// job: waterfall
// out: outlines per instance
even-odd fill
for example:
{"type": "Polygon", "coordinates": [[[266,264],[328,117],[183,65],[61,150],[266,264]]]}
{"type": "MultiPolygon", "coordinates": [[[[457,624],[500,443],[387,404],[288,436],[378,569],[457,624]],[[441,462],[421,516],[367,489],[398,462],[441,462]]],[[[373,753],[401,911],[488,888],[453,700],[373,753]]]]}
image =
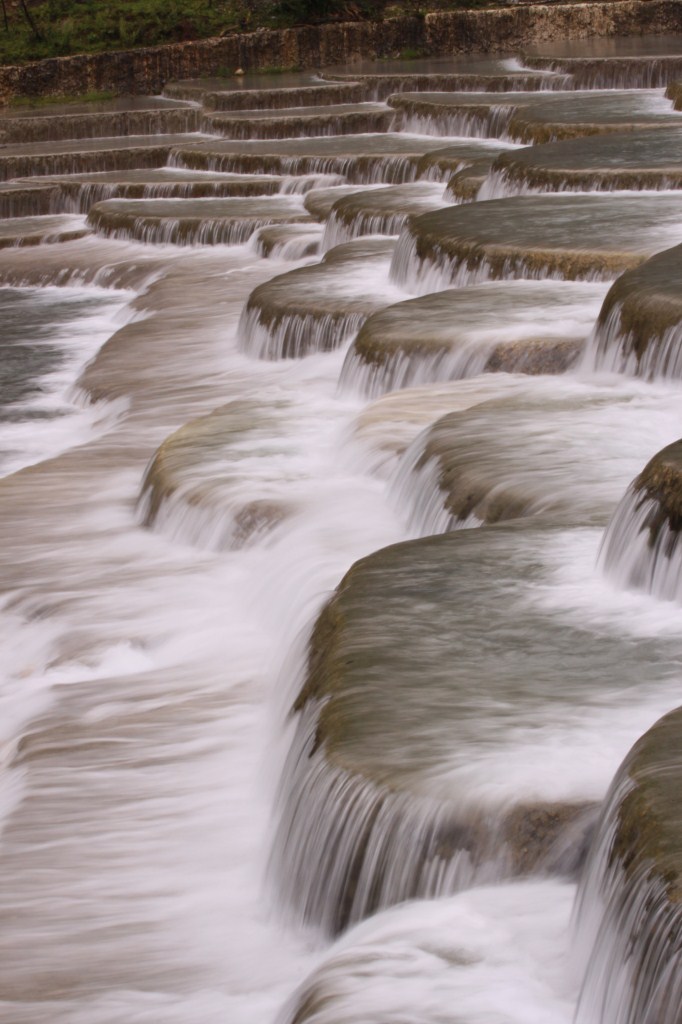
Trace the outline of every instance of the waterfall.
{"type": "Polygon", "coordinates": [[[255,358],[266,359],[300,358],[311,352],[324,352],[341,346],[344,341],[356,333],[366,318],[366,314],[353,311],[343,314],[288,314],[268,320],[259,309],[245,307],[239,326],[240,341],[243,350],[255,358]]]}
{"type": "Polygon", "coordinates": [[[597,1019],[607,1024],[634,1024],[638,1022],[677,1023],[682,999],[682,973],[680,969],[679,844],[679,813],[676,794],[679,783],[679,760],[677,752],[681,713],[677,710],[656,723],[634,747],[619,770],[604,805],[598,829],[576,903],[577,943],[586,969],[576,1019],[579,1024],[597,1019]]]}
{"type": "Polygon", "coordinates": [[[681,520],[679,507],[680,463],[682,456],[682,442],[676,442],[655,455],[626,493],[615,511],[604,538],[600,557],[604,571],[618,586],[642,590],[664,600],[680,603],[682,599],[682,547],[679,543],[681,520]]]}
{"type": "Polygon", "coordinates": [[[415,101],[401,99],[395,103],[401,115],[397,126],[404,132],[422,135],[451,136],[511,141],[509,134],[509,124],[516,108],[505,104],[496,104],[478,111],[475,106],[468,110],[465,106],[460,110],[449,111],[445,108],[439,112],[436,105],[428,106],[415,101]]]}
{"type": "MultiPolygon", "coordinates": [[[[390,59],[316,72],[253,73],[251,48],[273,45],[266,32],[252,35],[237,64],[208,79],[170,83],[165,96],[7,110],[0,120],[0,530],[0,963],[0,1004],[11,1024],[226,1024],[441,1024],[447,1020],[598,1024],[679,1024],[682,970],[679,961],[679,714],[681,562],[680,263],[682,252],[678,117],[649,86],[679,73],[677,11],[630,0],[627,15],[667,32],[657,42],[573,39],[562,51],[544,40],[525,68],[522,54],[390,59]],[[563,141],[520,147],[509,140],[561,137],[563,141]],[[605,93],[619,74],[629,93],[605,93]],[[575,939],[568,916],[577,891],[575,939]]],[[[341,34],[345,51],[355,52],[353,23],[321,29],[319,63],[330,64],[341,34]]],[[[548,7],[545,27],[581,34],[578,13],[548,7]]],[[[303,62],[298,29],[280,35],[279,65],[303,62]]],[[[214,74],[235,40],[206,43],[214,74]]],[[[377,44],[403,46],[392,22],[375,26],[377,44]]],[[[435,41],[440,15],[429,14],[419,32],[435,41]]],[[[621,23],[610,5],[603,13],[605,31],[621,23]]]]}

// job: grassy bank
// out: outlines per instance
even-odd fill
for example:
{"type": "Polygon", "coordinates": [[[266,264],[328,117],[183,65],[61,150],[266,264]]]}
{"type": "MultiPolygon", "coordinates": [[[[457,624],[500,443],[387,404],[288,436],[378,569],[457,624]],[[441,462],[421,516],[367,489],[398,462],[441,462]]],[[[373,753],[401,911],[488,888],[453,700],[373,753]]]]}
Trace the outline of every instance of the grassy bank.
{"type": "Polygon", "coordinates": [[[0,0],[0,64],[14,64],[42,58],[155,45],[267,28],[282,28],[328,21],[378,19],[388,16],[420,15],[429,10],[482,6],[480,0],[382,0],[0,0]]]}

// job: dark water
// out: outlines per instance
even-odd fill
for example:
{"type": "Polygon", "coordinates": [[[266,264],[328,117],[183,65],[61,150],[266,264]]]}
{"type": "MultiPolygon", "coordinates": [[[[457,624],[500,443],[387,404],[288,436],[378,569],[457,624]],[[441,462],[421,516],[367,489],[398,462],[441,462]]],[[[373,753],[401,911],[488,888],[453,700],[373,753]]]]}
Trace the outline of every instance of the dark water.
{"type": "Polygon", "coordinates": [[[102,303],[96,297],[45,290],[0,288],[0,421],[56,415],[56,411],[27,408],[24,403],[44,392],[46,385],[45,379],[63,367],[68,356],[67,345],[73,338],[71,329],[75,320],[96,312],[102,303]]]}

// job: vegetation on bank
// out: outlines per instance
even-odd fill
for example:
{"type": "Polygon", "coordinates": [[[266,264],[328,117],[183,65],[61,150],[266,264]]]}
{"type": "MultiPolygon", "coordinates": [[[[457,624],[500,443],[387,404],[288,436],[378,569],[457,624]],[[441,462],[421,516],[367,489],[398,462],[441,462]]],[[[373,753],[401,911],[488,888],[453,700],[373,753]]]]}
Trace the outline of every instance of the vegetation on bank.
{"type": "Polygon", "coordinates": [[[0,64],[10,64],[69,54],[148,46],[255,30],[259,28],[279,28],[341,20],[373,20],[402,15],[421,16],[428,10],[481,6],[482,0],[0,0],[0,64]]]}

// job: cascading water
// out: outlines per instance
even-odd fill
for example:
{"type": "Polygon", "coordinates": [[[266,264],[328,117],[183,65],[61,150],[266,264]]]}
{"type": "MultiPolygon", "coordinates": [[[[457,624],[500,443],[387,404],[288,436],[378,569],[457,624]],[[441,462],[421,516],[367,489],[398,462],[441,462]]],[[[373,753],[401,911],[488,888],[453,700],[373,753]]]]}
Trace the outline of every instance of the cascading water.
{"type": "Polygon", "coordinates": [[[675,442],[656,454],[629,488],[616,509],[603,541],[601,560],[605,574],[621,587],[642,590],[655,596],[661,600],[679,603],[682,598],[682,546],[679,542],[682,523],[678,492],[682,459],[682,443],[675,442]]]}
{"type": "MultiPolygon", "coordinates": [[[[569,1024],[577,1007],[579,1024],[678,1024],[680,972],[668,935],[679,926],[657,879],[627,865],[631,830],[612,840],[640,776],[641,744],[618,776],[588,860],[573,967],[568,917],[600,802],[631,744],[678,702],[682,647],[677,489],[679,309],[675,246],[682,243],[681,198],[665,193],[677,129],[653,127],[610,145],[651,195],[527,195],[484,204],[469,201],[496,159],[486,189],[526,189],[502,168],[553,168],[550,146],[527,151],[506,144],[510,91],[533,90],[534,111],[568,109],[576,125],[616,99],[549,96],[582,83],[506,60],[462,58],[437,67],[361,66],[352,82],[301,76],[181,82],[168,91],[189,103],[143,100],[118,108],[6,120],[0,238],[41,244],[0,250],[0,301],[4,322],[0,379],[0,648],[0,1016],[13,1024],[224,1024],[382,1024],[450,1019],[569,1024]],[[483,125],[424,107],[418,94],[494,91],[483,125]],[[656,452],[610,524],[597,564],[603,525],[631,479],[656,452]],[[407,120],[391,132],[383,102],[394,92],[407,120]],[[424,132],[464,130],[470,138],[438,139],[424,132]],[[121,138],[93,138],[120,123],[121,138]]],[[[576,175],[600,157],[580,139],[574,145],[576,175]]],[[[658,82],[664,63],[653,53],[646,72],[658,82]]]]}
{"type": "Polygon", "coordinates": [[[681,925],[679,903],[680,863],[678,794],[680,777],[679,752],[680,709],[662,718],[637,743],[620,768],[604,806],[598,833],[576,904],[577,934],[582,948],[585,973],[575,1021],[601,1020],[608,1024],[633,1024],[640,1021],[673,1024],[679,1019],[682,990],[679,937],[681,925]]]}

